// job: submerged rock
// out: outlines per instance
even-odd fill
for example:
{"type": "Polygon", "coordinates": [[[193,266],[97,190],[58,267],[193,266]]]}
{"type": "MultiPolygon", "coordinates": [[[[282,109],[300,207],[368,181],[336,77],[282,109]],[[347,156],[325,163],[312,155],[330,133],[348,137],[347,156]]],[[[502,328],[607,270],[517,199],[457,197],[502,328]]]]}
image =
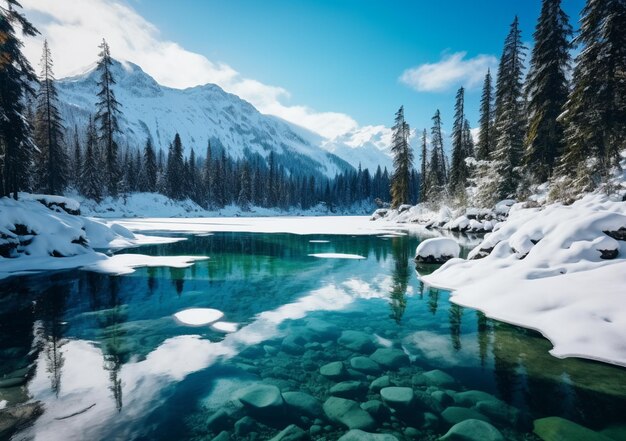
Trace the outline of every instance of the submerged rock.
{"type": "Polygon", "coordinates": [[[309,438],[307,433],[302,429],[294,424],[291,424],[284,429],[278,434],[269,441],[295,441],[304,440],[309,438]]]}
{"type": "Polygon", "coordinates": [[[350,362],[351,367],[356,370],[368,374],[377,374],[381,372],[381,368],[379,364],[370,358],[363,356],[358,356],[351,359],[350,362]]]}
{"type": "Polygon", "coordinates": [[[311,338],[318,341],[335,340],[340,336],[341,332],[340,328],[335,325],[322,320],[320,319],[312,318],[307,320],[306,328],[311,336],[311,338]]]}
{"type": "Polygon", "coordinates": [[[358,398],[366,394],[367,388],[365,384],[359,381],[349,380],[351,381],[345,381],[335,384],[330,390],[331,395],[332,395],[344,398],[358,398]]]}
{"type": "Polygon", "coordinates": [[[250,433],[257,429],[257,422],[249,416],[245,416],[237,421],[234,425],[234,431],[237,436],[245,436],[250,433]]]}
{"type": "Polygon", "coordinates": [[[212,441],[230,441],[230,436],[228,432],[226,431],[221,431],[217,436],[212,439],[212,441]]]}
{"type": "Polygon", "coordinates": [[[380,420],[384,419],[388,417],[390,412],[388,408],[379,400],[370,400],[360,405],[361,408],[366,411],[372,416],[377,419],[380,420]]]}
{"type": "Polygon", "coordinates": [[[38,402],[34,402],[12,407],[6,408],[0,410],[0,439],[8,439],[13,433],[29,424],[41,414],[43,410],[41,404],[38,402]]]}
{"type": "Polygon", "coordinates": [[[338,340],[339,344],[353,351],[368,354],[374,351],[376,347],[375,346],[373,338],[369,334],[359,331],[347,330],[342,332],[342,333],[338,340]]]}
{"type": "Polygon", "coordinates": [[[489,423],[489,419],[485,416],[474,410],[462,407],[451,406],[445,409],[441,414],[442,419],[449,425],[454,425],[463,421],[468,420],[481,420],[489,423]]]}
{"type": "Polygon", "coordinates": [[[414,386],[435,386],[439,388],[448,388],[453,387],[457,384],[454,378],[448,374],[440,370],[436,369],[419,374],[415,375],[412,380],[414,386]]]}
{"type": "Polygon", "coordinates": [[[338,397],[329,397],[323,405],[323,409],[327,417],[332,421],[341,424],[349,429],[363,429],[365,430],[374,428],[376,425],[375,421],[368,412],[362,409],[356,401],[351,400],[338,397]]]}
{"type": "Polygon", "coordinates": [[[380,394],[385,404],[394,409],[400,410],[405,410],[409,408],[412,404],[414,399],[414,393],[412,389],[407,387],[387,387],[380,390],[380,394]]]}
{"type": "Polygon", "coordinates": [[[343,378],[347,375],[347,371],[344,366],[342,362],[336,361],[337,362],[332,362],[320,367],[320,374],[323,376],[334,380],[343,378]]]}
{"type": "Polygon", "coordinates": [[[225,410],[221,409],[212,414],[207,420],[207,427],[215,433],[224,430],[230,426],[230,416],[225,410]]]}
{"type": "Polygon", "coordinates": [[[256,412],[261,412],[268,415],[283,407],[283,399],[278,387],[272,385],[260,384],[255,384],[246,389],[243,394],[239,397],[239,401],[247,408],[256,412]]]}
{"type": "Polygon", "coordinates": [[[398,438],[390,434],[382,434],[370,433],[355,429],[348,432],[341,437],[340,437],[338,441],[398,441],[398,438]]]}
{"type": "Polygon", "coordinates": [[[502,401],[489,393],[477,390],[468,390],[470,391],[459,392],[454,395],[454,399],[455,403],[465,407],[470,407],[475,406],[478,402],[485,401],[489,401],[500,402],[502,401]]]}
{"type": "Polygon", "coordinates": [[[370,391],[375,392],[379,392],[382,388],[391,386],[390,377],[386,375],[381,377],[380,377],[372,381],[369,387],[370,391]]]}
{"type": "Polygon", "coordinates": [[[488,423],[477,419],[469,419],[454,425],[444,436],[439,439],[442,441],[503,441],[506,439],[503,436],[495,427],[488,423]]]}
{"type": "Polygon", "coordinates": [[[545,441],[560,441],[564,440],[571,441],[610,441],[610,438],[592,430],[568,420],[560,417],[548,417],[540,419],[534,421],[534,433],[540,438],[545,441]]]}
{"type": "Polygon", "coordinates": [[[297,413],[306,415],[315,418],[321,416],[323,412],[321,403],[315,397],[303,392],[295,391],[297,392],[287,392],[283,393],[283,399],[288,406],[294,409],[297,413]]]}
{"type": "Polygon", "coordinates": [[[378,348],[370,357],[372,360],[380,365],[389,369],[397,369],[401,367],[409,364],[409,359],[408,355],[399,349],[391,348],[378,348]]]}

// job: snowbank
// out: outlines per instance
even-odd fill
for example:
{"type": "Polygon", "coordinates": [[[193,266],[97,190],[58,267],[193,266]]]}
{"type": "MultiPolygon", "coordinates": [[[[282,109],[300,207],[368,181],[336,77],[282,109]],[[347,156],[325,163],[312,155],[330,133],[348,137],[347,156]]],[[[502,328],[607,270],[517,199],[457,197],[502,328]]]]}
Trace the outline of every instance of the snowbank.
{"type": "Polygon", "coordinates": [[[420,263],[443,263],[453,258],[458,258],[460,254],[460,246],[454,239],[448,238],[441,237],[437,238],[431,238],[423,241],[417,246],[415,260],[420,263]]]}
{"type": "Polygon", "coordinates": [[[541,208],[522,208],[521,203],[511,206],[508,219],[497,226],[496,231],[487,235],[482,243],[470,253],[469,260],[453,259],[432,274],[422,278],[427,284],[453,290],[451,300],[458,304],[482,310],[492,318],[540,331],[553,343],[552,355],[559,357],[582,357],[626,366],[626,206],[626,202],[598,194],[587,196],[571,205],[552,204],[541,208]]]}
{"type": "MultiPolygon", "coordinates": [[[[17,201],[10,198],[0,198],[0,278],[37,271],[87,267],[107,272],[126,273],[138,266],[145,266],[146,261],[138,261],[136,257],[127,259],[118,254],[112,258],[96,251],[98,249],[115,249],[138,246],[142,244],[171,242],[182,239],[135,235],[123,226],[115,224],[107,225],[69,212],[79,212],[80,207],[78,203],[70,199],[55,196],[20,194],[21,199],[17,201]]],[[[189,263],[189,259],[181,261],[180,257],[174,262],[163,262],[163,266],[184,265],[189,263]]]]}

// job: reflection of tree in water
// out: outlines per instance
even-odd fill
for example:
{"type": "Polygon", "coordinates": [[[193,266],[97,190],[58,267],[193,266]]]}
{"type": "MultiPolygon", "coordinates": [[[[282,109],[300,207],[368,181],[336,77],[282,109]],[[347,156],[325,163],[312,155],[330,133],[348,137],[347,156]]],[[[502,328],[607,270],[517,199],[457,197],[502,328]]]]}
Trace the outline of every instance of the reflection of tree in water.
{"type": "Polygon", "coordinates": [[[428,289],[428,310],[434,315],[436,314],[438,306],[439,294],[439,290],[432,287],[428,289]]]}
{"type": "Polygon", "coordinates": [[[61,349],[67,342],[63,337],[64,322],[63,322],[68,294],[71,288],[69,283],[56,283],[45,289],[36,305],[37,310],[41,321],[41,326],[38,333],[40,337],[43,351],[45,355],[46,367],[50,380],[52,392],[58,397],[61,389],[62,369],[65,361],[63,353],[61,349]]]}
{"type": "Polygon", "coordinates": [[[109,388],[113,395],[116,405],[117,410],[121,411],[123,405],[122,396],[122,385],[119,373],[123,364],[128,359],[128,351],[124,349],[124,337],[127,332],[123,329],[123,325],[127,319],[124,308],[119,298],[119,278],[115,276],[108,277],[109,290],[108,309],[101,311],[98,321],[100,326],[103,330],[102,350],[104,361],[104,369],[109,372],[110,385],[109,388]]]}
{"type": "Polygon", "coordinates": [[[392,273],[392,289],[390,295],[391,317],[398,323],[400,323],[406,309],[407,303],[406,293],[410,276],[409,257],[409,249],[406,237],[397,237],[392,239],[392,257],[394,261],[394,267],[392,273]]]}
{"type": "Polygon", "coordinates": [[[458,351],[462,348],[461,339],[460,340],[462,318],[463,312],[463,308],[456,304],[450,303],[449,313],[448,314],[450,330],[450,334],[453,348],[458,351]]]}
{"type": "Polygon", "coordinates": [[[152,295],[157,287],[157,280],[156,276],[157,272],[157,268],[155,267],[148,267],[147,270],[147,279],[148,295],[152,295]]]}
{"type": "Polygon", "coordinates": [[[179,296],[181,295],[184,289],[185,275],[186,270],[183,268],[178,268],[170,267],[170,275],[171,279],[176,291],[179,296]]]}
{"type": "Polygon", "coordinates": [[[481,361],[481,366],[485,366],[486,361],[488,352],[489,336],[490,327],[489,325],[489,321],[484,313],[480,311],[477,311],[477,332],[478,342],[479,354],[481,361]]]}
{"type": "Polygon", "coordinates": [[[511,357],[509,352],[515,350],[515,346],[511,347],[514,342],[507,338],[506,331],[503,324],[499,323],[494,323],[493,329],[494,337],[493,347],[494,365],[494,373],[497,387],[500,394],[505,401],[509,403],[513,401],[515,393],[519,386],[520,380],[517,370],[518,365],[517,358],[511,357]]]}

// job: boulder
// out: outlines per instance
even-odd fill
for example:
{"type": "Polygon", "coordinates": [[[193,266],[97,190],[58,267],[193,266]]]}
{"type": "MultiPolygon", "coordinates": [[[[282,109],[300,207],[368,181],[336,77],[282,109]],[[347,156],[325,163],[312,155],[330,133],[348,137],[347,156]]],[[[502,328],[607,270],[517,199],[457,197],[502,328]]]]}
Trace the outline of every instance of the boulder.
{"type": "Polygon", "coordinates": [[[388,408],[379,400],[370,400],[360,405],[361,408],[366,411],[372,416],[376,419],[379,420],[385,419],[389,416],[390,412],[388,408]]]}
{"type": "Polygon", "coordinates": [[[313,418],[321,416],[323,412],[321,403],[314,397],[306,393],[297,391],[295,392],[286,392],[282,394],[286,404],[296,412],[313,418]]]}
{"type": "Polygon", "coordinates": [[[338,441],[398,441],[398,438],[390,434],[384,434],[370,433],[355,429],[348,432],[341,437],[340,437],[338,441]]]}
{"type": "Polygon", "coordinates": [[[364,430],[373,429],[376,425],[375,421],[368,412],[362,409],[356,401],[351,400],[338,397],[329,397],[323,405],[323,409],[327,417],[332,421],[340,424],[350,429],[360,429],[364,430]]]}
{"type": "Polygon", "coordinates": [[[388,406],[394,409],[401,410],[405,410],[409,408],[412,404],[414,399],[414,393],[412,389],[407,387],[385,387],[380,390],[380,394],[384,403],[388,406]]]}
{"type": "Polygon", "coordinates": [[[373,374],[373,375],[377,374],[381,372],[381,368],[379,364],[370,358],[362,356],[358,356],[350,359],[350,366],[354,369],[361,372],[368,374],[373,374]]]}
{"type": "Polygon", "coordinates": [[[230,426],[230,417],[228,413],[224,409],[220,409],[212,414],[207,420],[207,427],[216,434],[226,429],[230,426]]]}
{"type": "Polygon", "coordinates": [[[546,418],[538,419],[534,421],[534,433],[544,441],[610,441],[610,438],[576,423],[560,417],[548,417],[546,418]]]}
{"type": "Polygon", "coordinates": [[[226,431],[221,431],[217,436],[212,439],[212,441],[230,441],[230,436],[228,432],[226,431]]]}
{"type": "Polygon", "coordinates": [[[269,415],[282,408],[284,402],[279,388],[273,385],[260,384],[256,384],[247,388],[239,398],[239,401],[248,409],[254,412],[269,415]]]}
{"type": "Polygon", "coordinates": [[[381,377],[380,377],[372,381],[369,387],[369,390],[373,392],[379,392],[382,388],[391,386],[390,377],[386,375],[381,377]]]}
{"type": "Polygon", "coordinates": [[[306,321],[306,327],[312,339],[319,341],[336,340],[340,336],[341,332],[340,328],[337,326],[322,320],[314,318],[311,318],[306,321]]]}
{"type": "Polygon", "coordinates": [[[456,404],[466,407],[471,407],[475,406],[478,402],[485,401],[489,401],[500,402],[502,401],[489,393],[477,390],[468,390],[470,391],[459,392],[454,395],[454,400],[456,404]]]}
{"type": "Polygon", "coordinates": [[[503,441],[506,439],[503,436],[495,427],[488,423],[480,420],[473,419],[469,419],[454,425],[444,436],[439,439],[442,441],[503,441]]]}
{"type": "Polygon", "coordinates": [[[338,361],[335,361],[320,367],[320,373],[321,375],[330,379],[335,380],[343,378],[348,374],[342,362],[338,361]]]}
{"type": "Polygon", "coordinates": [[[247,435],[257,429],[257,424],[255,420],[248,416],[245,416],[234,423],[234,431],[236,435],[242,437],[247,435]]]}
{"type": "Polygon", "coordinates": [[[417,247],[416,252],[415,261],[419,263],[434,264],[441,264],[452,258],[460,257],[460,246],[454,239],[439,237],[423,240],[417,247]]]}
{"type": "Polygon", "coordinates": [[[14,432],[29,424],[41,414],[43,410],[40,402],[34,402],[16,406],[0,409],[0,439],[9,439],[14,432]]]}
{"type": "Polygon", "coordinates": [[[332,387],[331,386],[330,393],[331,395],[340,397],[345,398],[358,398],[364,395],[367,391],[367,386],[363,383],[359,381],[349,380],[351,381],[345,381],[338,383],[332,387]]]}
{"type": "Polygon", "coordinates": [[[513,425],[514,427],[521,428],[525,422],[522,413],[516,408],[498,400],[494,401],[479,401],[474,407],[475,410],[488,417],[493,421],[505,425],[513,425]]]}
{"type": "Polygon", "coordinates": [[[376,347],[372,336],[364,332],[359,331],[347,330],[348,331],[343,331],[338,340],[339,344],[355,352],[361,352],[359,353],[369,354],[374,351],[376,347]]]}
{"type": "Polygon", "coordinates": [[[305,440],[309,439],[308,433],[301,428],[295,425],[296,424],[291,424],[284,429],[269,441],[296,441],[305,440]]]}
{"type": "Polygon", "coordinates": [[[435,386],[439,388],[450,388],[455,386],[456,382],[454,378],[448,374],[440,370],[436,369],[419,374],[416,374],[413,378],[413,385],[418,386],[435,386]]]}
{"type": "Polygon", "coordinates": [[[462,407],[450,406],[444,410],[441,414],[442,419],[449,425],[454,425],[466,420],[481,420],[489,423],[489,419],[485,416],[474,410],[462,407]]]}
{"type": "Polygon", "coordinates": [[[291,334],[284,338],[281,345],[281,349],[285,352],[292,355],[302,355],[305,351],[304,346],[307,342],[305,338],[298,334],[291,334]]]}
{"type": "Polygon", "coordinates": [[[391,369],[397,369],[401,367],[409,364],[409,359],[408,355],[399,349],[391,348],[378,348],[370,357],[373,361],[386,368],[391,369]]]}

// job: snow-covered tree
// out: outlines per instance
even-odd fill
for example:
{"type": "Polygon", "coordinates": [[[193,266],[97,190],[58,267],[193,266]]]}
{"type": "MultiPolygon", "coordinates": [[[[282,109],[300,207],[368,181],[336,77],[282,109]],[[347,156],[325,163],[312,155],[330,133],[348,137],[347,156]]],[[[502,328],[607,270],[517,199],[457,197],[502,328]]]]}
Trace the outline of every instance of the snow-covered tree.
{"type": "MultiPolygon", "coordinates": [[[[426,202],[428,199],[429,188],[428,171],[428,159],[427,136],[427,131],[428,130],[424,129],[422,134],[421,141],[421,148],[420,159],[421,163],[420,170],[420,202],[426,202]]],[[[377,170],[380,171],[380,166],[377,170]]]]}
{"type": "Polygon", "coordinates": [[[494,120],[493,97],[493,88],[490,70],[488,70],[484,80],[480,105],[479,128],[479,137],[476,150],[476,156],[478,160],[487,160],[491,157],[494,147],[494,135],[493,130],[494,120]]]}
{"type": "Polygon", "coordinates": [[[410,129],[408,124],[405,120],[403,106],[401,106],[395,116],[395,122],[393,128],[391,151],[393,156],[394,170],[391,180],[391,199],[392,207],[397,207],[410,201],[410,175],[413,164],[413,152],[409,142],[410,129]]]}
{"type": "Polygon", "coordinates": [[[472,150],[468,144],[469,141],[467,137],[465,125],[466,124],[464,98],[464,89],[462,86],[457,92],[455,104],[455,112],[452,133],[452,161],[449,176],[449,185],[450,193],[457,196],[464,193],[469,175],[469,171],[466,163],[466,159],[472,150]]]}
{"type": "Polygon", "coordinates": [[[0,4],[0,188],[0,195],[8,195],[12,193],[17,200],[18,191],[25,189],[28,185],[28,177],[34,153],[36,149],[32,139],[31,128],[25,117],[25,100],[34,94],[33,84],[37,82],[37,78],[29,62],[22,52],[23,44],[17,35],[17,27],[21,28],[23,36],[33,36],[39,33],[35,28],[18,10],[21,6],[16,0],[3,0],[0,4]]]}
{"type": "Polygon", "coordinates": [[[444,152],[442,130],[442,125],[440,111],[437,109],[433,118],[433,126],[431,129],[431,157],[429,162],[428,181],[428,186],[429,192],[428,199],[433,202],[444,195],[447,182],[447,161],[444,152]]]}
{"type": "Polygon", "coordinates": [[[81,169],[82,172],[80,189],[82,194],[86,197],[99,202],[102,197],[102,184],[101,157],[98,146],[97,134],[94,122],[90,116],[87,129],[85,150],[83,162],[81,169]]]}
{"type": "Polygon", "coordinates": [[[157,182],[158,170],[156,158],[151,138],[148,137],[144,148],[143,157],[143,165],[140,183],[140,191],[147,192],[155,192],[157,189],[157,182]]]}
{"type": "Polygon", "coordinates": [[[170,145],[167,161],[166,179],[167,181],[167,194],[170,198],[179,200],[184,198],[184,162],[182,142],[179,134],[176,133],[173,141],[170,145]]]}
{"type": "Polygon", "coordinates": [[[570,68],[570,57],[572,29],[568,17],[561,7],[561,0],[543,0],[541,13],[534,34],[534,42],[526,84],[528,125],[525,142],[524,163],[526,171],[533,183],[538,184],[546,181],[552,173],[558,157],[564,150],[564,126],[559,117],[567,100],[569,89],[567,75],[570,68]]]}
{"type": "Polygon", "coordinates": [[[516,195],[520,178],[519,168],[523,152],[524,132],[525,125],[523,95],[523,63],[526,49],[522,42],[517,15],[510,27],[510,32],[506,38],[502,55],[499,64],[496,88],[495,111],[495,149],[493,153],[494,164],[498,180],[496,197],[501,198],[512,197],[516,195]]]}
{"type": "Polygon", "coordinates": [[[53,63],[47,40],[45,40],[41,60],[41,71],[37,96],[34,125],[34,135],[35,142],[38,147],[36,175],[37,190],[50,194],[61,194],[69,182],[68,158],[64,143],[63,133],[64,129],[58,106],[58,94],[52,69],[53,63]]]}
{"type": "Polygon", "coordinates": [[[77,126],[75,126],[73,133],[73,152],[71,164],[71,173],[70,173],[72,185],[77,190],[80,186],[80,182],[82,171],[82,150],[77,126]]]}
{"type": "Polygon", "coordinates": [[[240,190],[238,196],[237,203],[243,211],[249,211],[252,198],[251,189],[250,168],[247,160],[243,165],[241,170],[240,179],[240,190]]]}
{"type": "Polygon", "coordinates": [[[99,139],[102,143],[104,148],[105,164],[105,183],[110,195],[115,196],[118,192],[118,187],[120,176],[118,165],[118,146],[116,138],[120,131],[118,122],[118,118],[121,114],[120,108],[120,104],[116,99],[113,87],[116,83],[112,71],[113,62],[107,42],[104,38],[100,46],[99,60],[97,66],[97,71],[100,75],[98,83],[99,90],[97,94],[98,98],[96,109],[95,121],[98,126],[99,135],[99,139]]]}

